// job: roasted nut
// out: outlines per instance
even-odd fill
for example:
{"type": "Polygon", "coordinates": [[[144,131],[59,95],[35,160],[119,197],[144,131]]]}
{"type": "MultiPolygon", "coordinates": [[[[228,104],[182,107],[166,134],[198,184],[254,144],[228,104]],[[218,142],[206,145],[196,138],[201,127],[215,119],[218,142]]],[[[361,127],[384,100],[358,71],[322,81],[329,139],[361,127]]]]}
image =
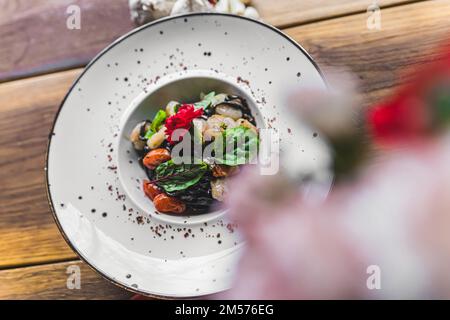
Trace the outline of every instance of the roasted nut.
{"type": "Polygon", "coordinates": [[[162,213],[174,213],[178,214],[182,213],[186,210],[186,206],[184,203],[177,199],[173,197],[168,196],[167,194],[162,193],[157,195],[156,196],[153,201],[153,202],[155,206],[156,210],[162,213]]]}
{"type": "Polygon", "coordinates": [[[231,176],[237,174],[240,170],[238,166],[230,166],[217,164],[213,166],[212,171],[213,176],[218,178],[223,177],[231,176]]]}
{"type": "Polygon", "coordinates": [[[155,169],[158,165],[171,159],[171,157],[170,152],[166,149],[162,148],[158,148],[153,150],[146,154],[146,155],[143,160],[143,165],[149,169],[155,169]]]}
{"type": "Polygon", "coordinates": [[[146,196],[153,201],[156,196],[162,193],[161,189],[155,184],[154,184],[147,180],[144,180],[143,183],[143,189],[146,196]]]}

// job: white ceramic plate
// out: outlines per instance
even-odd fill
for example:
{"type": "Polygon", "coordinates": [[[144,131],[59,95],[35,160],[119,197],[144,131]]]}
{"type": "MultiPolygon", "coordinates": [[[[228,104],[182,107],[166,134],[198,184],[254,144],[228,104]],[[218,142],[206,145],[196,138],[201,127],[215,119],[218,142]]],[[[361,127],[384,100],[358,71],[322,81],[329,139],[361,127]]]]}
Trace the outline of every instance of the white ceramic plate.
{"type": "Polygon", "coordinates": [[[311,174],[322,189],[327,191],[331,183],[328,167],[329,155],[325,144],[309,129],[299,126],[283,107],[288,90],[294,87],[302,88],[311,87],[325,89],[324,81],[317,67],[307,53],[296,43],[278,30],[263,23],[236,16],[217,14],[193,14],[159,20],[130,32],[109,46],[94,59],[76,81],[65,98],[57,114],[49,141],[47,160],[47,176],[49,200],[57,223],[66,240],[84,261],[112,282],[132,291],[148,295],[179,297],[190,297],[211,294],[230,288],[234,268],[244,245],[237,228],[230,224],[222,211],[194,217],[177,217],[155,214],[151,202],[142,196],[141,181],[145,176],[126,137],[135,123],[152,114],[170,100],[172,94],[197,96],[204,85],[218,91],[222,88],[245,95],[252,103],[260,127],[273,128],[280,134],[282,152],[285,160],[282,165],[293,168],[292,174],[301,172],[311,174]],[[159,101],[164,104],[148,107],[149,101],[159,101]],[[187,90],[176,90],[177,83],[187,90]]]}

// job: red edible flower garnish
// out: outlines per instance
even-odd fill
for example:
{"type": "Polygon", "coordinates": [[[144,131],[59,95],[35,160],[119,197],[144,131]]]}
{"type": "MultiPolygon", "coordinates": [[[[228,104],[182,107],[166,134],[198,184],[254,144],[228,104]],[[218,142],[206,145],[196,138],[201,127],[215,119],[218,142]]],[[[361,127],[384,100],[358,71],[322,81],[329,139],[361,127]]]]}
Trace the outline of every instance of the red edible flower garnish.
{"type": "Polygon", "coordinates": [[[165,124],[166,128],[166,133],[168,136],[167,140],[170,144],[174,144],[178,142],[182,141],[184,135],[190,129],[193,119],[199,117],[204,113],[202,108],[196,110],[192,104],[184,104],[180,106],[180,107],[177,113],[171,116],[167,119],[165,124]],[[177,135],[172,141],[172,136],[173,132],[178,129],[185,130],[179,136],[177,135]]]}

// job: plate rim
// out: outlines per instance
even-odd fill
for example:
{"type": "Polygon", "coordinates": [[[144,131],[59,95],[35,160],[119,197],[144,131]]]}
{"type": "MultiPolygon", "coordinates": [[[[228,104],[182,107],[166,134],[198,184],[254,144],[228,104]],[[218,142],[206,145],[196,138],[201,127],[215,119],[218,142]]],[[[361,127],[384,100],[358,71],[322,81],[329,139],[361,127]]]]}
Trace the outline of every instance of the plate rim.
{"type": "Polygon", "coordinates": [[[76,255],[94,271],[110,283],[119,287],[129,292],[147,297],[162,299],[181,299],[200,298],[212,295],[210,294],[194,296],[178,297],[168,296],[148,293],[134,288],[128,287],[113,279],[108,276],[91,264],[75,247],[67,236],[58,219],[54,206],[52,197],[50,191],[49,175],[48,165],[51,142],[56,123],[68,97],[72,92],[74,88],[79,82],[92,65],[93,65],[105,54],[114,47],[134,34],[139,32],[147,28],[172,20],[197,16],[216,16],[240,19],[255,23],[265,27],[283,37],[301,51],[312,64],[320,76],[326,87],[329,86],[320,68],[311,56],[301,45],[288,35],[276,27],[262,21],[227,13],[209,12],[195,12],[164,17],[153,21],[133,29],[113,41],[92,58],[73,82],[62,100],[54,117],[50,131],[48,135],[44,169],[45,173],[45,188],[47,197],[47,201],[54,221],[57,226],[60,233],[65,241],[76,255]]]}

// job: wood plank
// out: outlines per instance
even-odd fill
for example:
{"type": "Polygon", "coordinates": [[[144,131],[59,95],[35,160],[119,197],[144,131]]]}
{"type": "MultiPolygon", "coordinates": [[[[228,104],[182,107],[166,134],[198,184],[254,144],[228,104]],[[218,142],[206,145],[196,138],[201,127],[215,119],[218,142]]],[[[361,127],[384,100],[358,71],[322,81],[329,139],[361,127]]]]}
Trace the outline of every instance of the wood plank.
{"type": "MultiPolygon", "coordinates": [[[[315,21],[323,20],[344,15],[348,15],[367,11],[369,5],[375,1],[361,0],[342,0],[338,1],[328,0],[305,0],[301,1],[285,0],[278,1],[268,0],[254,0],[253,3],[260,13],[264,21],[279,28],[286,28],[286,27],[309,23],[315,21]]],[[[376,2],[380,8],[390,7],[391,6],[410,3],[419,1],[417,0],[382,0],[376,2]]]]}
{"type": "MultiPolygon", "coordinates": [[[[52,220],[46,201],[43,183],[44,179],[43,173],[45,146],[54,114],[70,83],[81,70],[74,70],[65,72],[12,82],[0,85],[0,179],[4,185],[0,189],[0,266],[10,266],[16,264],[41,263],[50,260],[75,257],[62,240],[52,220]]],[[[385,9],[382,14],[383,31],[377,32],[366,30],[366,13],[288,29],[288,33],[303,44],[321,64],[350,67],[361,81],[363,101],[366,105],[386,96],[392,89],[409,80],[404,75],[396,76],[399,71],[406,67],[415,68],[436,58],[430,51],[436,46],[450,28],[450,21],[447,16],[450,11],[450,0],[438,0],[408,5],[404,7],[385,9]]]]}
{"type": "Polygon", "coordinates": [[[128,1],[122,0],[104,0],[100,1],[80,0],[14,0],[0,0],[0,37],[1,41],[0,52],[0,80],[5,80],[81,66],[85,65],[94,55],[100,51],[109,43],[134,27],[129,18],[128,7],[128,1]],[[66,25],[66,21],[69,16],[66,11],[70,5],[79,5],[81,15],[81,29],[69,30],[66,25]]]}
{"type": "Polygon", "coordinates": [[[2,84],[0,88],[0,159],[0,180],[2,184],[0,191],[0,268],[11,266],[74,258],[75,255],[62,238],[54,222],[48,206],[45,189],[44,167],[47,139],[52,121],[61,100],[74,78],[79,74],[79,69],[55,74],[2,84]]]}
{"type": "Polygon", "coordinates": [[[118,287],[104,279],[85,264],[80,261],[44,265],[0,271],[0,299],[129,299],[133,294],[125,290],[118,287]],[[67,279],[75,271],[67,268],[70,266],[80,267],[80,289],[69,289],[67,286],[67,279]]]}
{"type": "MultiPolygon", "coordinates": [[[[100,51],[114,40],[134,27],[130,19],[126,0],[30,0],[0,0],[0,82],[77,67],[83,66],[100,51]],[[66,26],[67,12],[68,5],[78,5],[81,10],[81,30],[69,30],[66,26]]],[[[289,0],[255,0],[254,4],[260,11],[264,20],[278,27],[283,27],[366,10],[371,1],[363,0],[308,0],[299,1],[289,0]]],[[[378,0],[381,7],[410,2],[414,0],[378,0]]]]}
{"type": "Polygon", "coordinates": [[[395,87],[407,82],[412,73],[422,66],[438,58],[436,50],[441,44],[449,38],[450,22],[450,0],[435,0],[381,10],[381,31],[369,30],[366,23],[368,15],[364,14],[353,15],[343,18],[330,20],[283,30],[301,44],[314,58],[326,73],[335,68],[343,68],[351,71],[358,77],[363,103],[367,106],[389,95],[395,87]]]}

